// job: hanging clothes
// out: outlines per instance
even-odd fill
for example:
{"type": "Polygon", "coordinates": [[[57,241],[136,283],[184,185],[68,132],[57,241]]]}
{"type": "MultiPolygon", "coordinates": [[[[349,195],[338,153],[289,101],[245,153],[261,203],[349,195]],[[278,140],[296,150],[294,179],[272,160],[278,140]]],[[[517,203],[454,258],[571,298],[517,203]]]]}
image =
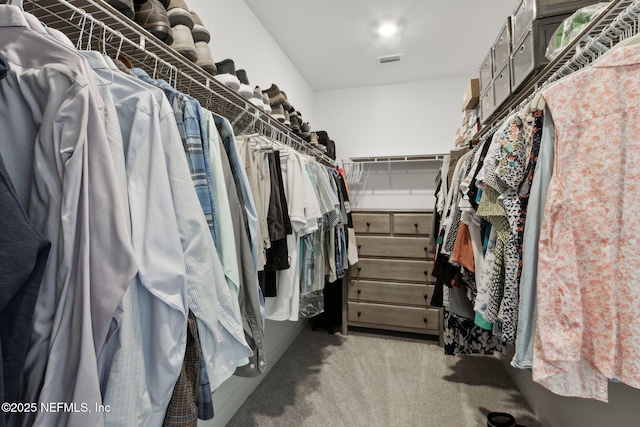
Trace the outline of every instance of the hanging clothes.
{"type": "MultiPolygon", "coordinates": [[[[102,403],[96,357],[102,352],[117,308],[137,270],[137,264],[126,227],[126,221],[110,151],[101,99],[94,80],[87,77],[82,61],[57,43],[31,30],[21,10],[14,6],[0,6],[0,49],[11,69],[0,83],[3,96],[0,102],[0,127],[6,137],[0,143],[0,151],[21,205],[29,207],[27,214],[34,225],[51,244],[50,259],[56,261],[47,263],[39,293],[18,401],[27,402],[74,402],[102,403]],[[104,205],[112,207],[114,215],[103,216],[104,205]],[[110,284],[109,288],[98,285],[106,281],[110,284]],[[111,249],[105,254],[104,247],[111,249]]],[[[102,414],[39,413],[13,414],[10,422],[38,425],[103,425],[102,414]]]]}
{"type": "Polygon", "coordinates": [[[636,273],[640,267],[636,249],[640,243],[640,222],[637,216],[639,164],[638,154],[640,98],[634,89],[640,76],[640,47],[630,46],[615,50],[590,67],[575,73],[542,92],[554,121],[557,134],[554,172],[548,191],[539,245],[537,296],[538,311],[533,368],[533,379],[557,394],[593,398],[607,402],[607,383],[610,377],[640,389],[640,337],[637,332],[640,327],[637,309],[640,305],[636,273]]]}
{"type": "MultiPolygon", "coordinates": [[[[18,201],[18,197],[0,155],[0,272],[2,270],[0,306],[0,348],[2,356],[0,371],[0,396],[3,402],[17,402],[18,388],[28,346],[28,340],[38,294],[51,245],[34,227],[18,201]]],[[[9,414],[8,410],[0,418],[0,426],[5,426],[9,414]]],[[[8,71],[8,65],[0,55],[0,69],[8,71]]],[[[0,71],[0,79],[5,72],[0,71]]]]}

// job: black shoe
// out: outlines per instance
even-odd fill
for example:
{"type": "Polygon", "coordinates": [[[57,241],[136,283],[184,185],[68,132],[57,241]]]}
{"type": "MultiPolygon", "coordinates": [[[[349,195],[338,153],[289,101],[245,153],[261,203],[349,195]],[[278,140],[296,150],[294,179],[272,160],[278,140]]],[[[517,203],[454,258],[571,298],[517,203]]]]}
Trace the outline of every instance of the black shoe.
{"type": "Polygon", "coordinates": [[[169,45],[173,44],[173,37],[171,27],[164,7],[159,0],[147,0],[142,3],[137,3],[138,0],[136,0],[135,12],[135,21],[162,41],[169,45]]]}
{"type": "Polygon", "coordinates": [[[124,15],[133,20],[135,16],[135,13],[133,0],[105,0],[105,2],[117,10],[124,15]]]}
{"type": "Polygon", "coordinates": [[[487,415],[487,427],[516,427],[516,420],[511,414],[499,412],[492,412],[487,415]]]}
{"type": "Polygon", "coordinates": [[[230,59],[226,59],[224,60],[216,63],[217,71],[218,74],[231,74],[235,76],[236,76],[236,71],[234,61],[230,59]]]}

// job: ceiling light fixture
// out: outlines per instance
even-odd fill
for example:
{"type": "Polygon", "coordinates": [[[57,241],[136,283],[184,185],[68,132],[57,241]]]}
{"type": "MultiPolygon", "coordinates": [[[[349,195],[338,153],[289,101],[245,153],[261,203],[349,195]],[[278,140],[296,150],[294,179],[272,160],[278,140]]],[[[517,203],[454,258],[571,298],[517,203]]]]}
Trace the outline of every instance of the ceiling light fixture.
{"type": "Polygon", "coordinates": [[[378,29],[378,34],[383,37],[389,37],[395,34],[398,30],[398,28],[396,24],[392,23],[385,23],[387,24],[382,24],[378,29]]]}

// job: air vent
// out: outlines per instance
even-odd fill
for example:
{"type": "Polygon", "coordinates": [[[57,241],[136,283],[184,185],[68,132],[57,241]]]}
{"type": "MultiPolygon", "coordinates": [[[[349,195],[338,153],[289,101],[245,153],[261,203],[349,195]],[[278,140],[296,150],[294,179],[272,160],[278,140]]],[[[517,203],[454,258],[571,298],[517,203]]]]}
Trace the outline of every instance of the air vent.
{"type": "Polygon", "coordinates": [[[402,54],[397,54],[393,55],[390,55],[382,57],[377,57],[379,64],[385,64],[390,63],[397,62],[401,60],[402,54]]]}

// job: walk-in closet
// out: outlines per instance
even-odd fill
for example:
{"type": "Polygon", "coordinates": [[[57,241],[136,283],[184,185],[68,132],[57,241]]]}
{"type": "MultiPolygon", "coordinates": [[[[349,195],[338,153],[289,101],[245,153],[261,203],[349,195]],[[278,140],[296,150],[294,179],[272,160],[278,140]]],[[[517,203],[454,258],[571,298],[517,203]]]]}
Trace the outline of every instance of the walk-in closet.
{"type": "Polygon", "coordinates": [[[257,427],[376,426],[547,427],[636,426],[640,424],[640,282],[634,278],[638,269],[640,165],[640,0],[339,1],[281,0],[0,0],[0,396],[0,427],[257,427]]]}

